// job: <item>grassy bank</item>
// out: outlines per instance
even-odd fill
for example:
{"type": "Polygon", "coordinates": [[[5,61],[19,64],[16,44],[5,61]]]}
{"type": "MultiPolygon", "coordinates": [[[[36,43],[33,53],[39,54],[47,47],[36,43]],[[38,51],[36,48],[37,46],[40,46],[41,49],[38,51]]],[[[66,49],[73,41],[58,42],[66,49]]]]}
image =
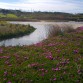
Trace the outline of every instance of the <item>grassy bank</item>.
{"type": "Polygon", "coordinates": [[[0,83],[82,83],[83,81],[83,31],[80,31],[78,28],[76,32],[66,33],[63,35],[59,35],[55,37],[52,37],[48,39],[41,43],[36,44],[36,45],[29,46],[25,46],[19,47],[21,46],[9,47],[0,47],[0,83]]]}
{"type": "Polygon", "coordinates": [[[0,40],[6,39],[10,38],[17,37],[29,34],[35,30],[32,26],[28,25],[16,24],[12,24],[8,23],[5,21],[0,21],[0,40]]]}

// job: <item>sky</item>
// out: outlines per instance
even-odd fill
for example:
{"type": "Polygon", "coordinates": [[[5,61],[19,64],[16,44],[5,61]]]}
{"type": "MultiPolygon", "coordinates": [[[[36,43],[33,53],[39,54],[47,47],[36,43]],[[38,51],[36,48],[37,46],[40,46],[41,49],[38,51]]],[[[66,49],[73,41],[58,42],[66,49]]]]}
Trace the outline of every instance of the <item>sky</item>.
{"type": "Polygon", "coordinates": [[[83,0],[0,0],[0,8],[9,9],[14,9],[26,11],[47,11],[56,12],[60,12],[75,13],[83,13],[83,0]]]}

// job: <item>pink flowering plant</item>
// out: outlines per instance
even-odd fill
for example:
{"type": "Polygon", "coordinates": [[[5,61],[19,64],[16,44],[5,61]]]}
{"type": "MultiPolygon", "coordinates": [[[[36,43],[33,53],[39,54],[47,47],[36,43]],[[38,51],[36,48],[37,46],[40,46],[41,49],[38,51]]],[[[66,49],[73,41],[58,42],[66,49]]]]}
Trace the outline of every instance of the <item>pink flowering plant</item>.
{"type": "Polygon", "coordinates": [[[83,83],[83,31],[77,31],[75,32],[69,33],[65,33],[64,36],[59,35],[54,37],[48,38],[48,39],[43,41],[42,43],[38,43],[34,45],[28,46],[13,46],[15,47],[10,46],[8,47],[0,46],[0,83],[83,83]]]}

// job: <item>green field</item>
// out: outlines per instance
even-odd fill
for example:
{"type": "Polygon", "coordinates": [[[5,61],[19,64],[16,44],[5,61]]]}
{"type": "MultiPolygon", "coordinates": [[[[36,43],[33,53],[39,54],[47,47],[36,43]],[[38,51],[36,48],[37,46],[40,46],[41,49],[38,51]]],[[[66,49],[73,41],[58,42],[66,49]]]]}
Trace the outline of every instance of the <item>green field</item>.
{"type": "Polygon", "coordinates": [[[14,14],[7,14],[5,15],[0,13],[0,18],[19,18],[14,14]]]}
{"type": "Polygon", "coordinates": [[[0,47],[0,83],[83,83],[83,30],[79,31],[78,29],[78,31],[69,33],[65,33],[64,35],[60,35],[53,37],[50,38],[40,43],[34,45],[28,46],[19,46],[11,47],[13,46],[7,47],[3,47],[5,46],[0,47]]]}

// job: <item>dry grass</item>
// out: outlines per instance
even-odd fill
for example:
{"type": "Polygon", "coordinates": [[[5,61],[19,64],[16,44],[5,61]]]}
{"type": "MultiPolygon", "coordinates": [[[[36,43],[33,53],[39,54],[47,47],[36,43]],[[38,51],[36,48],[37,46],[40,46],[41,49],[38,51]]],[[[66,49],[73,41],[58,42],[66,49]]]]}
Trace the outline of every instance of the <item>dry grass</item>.
{"type": "Polygon", "coordinates": [[[74,31],[75,30],[72,25],[68,24],[56,24],[54,25],[46,25],[48,29],[49,28],[48,34],[49,36],[53,36],[66,33],[67,31],[68,33],[74,31]]]}

